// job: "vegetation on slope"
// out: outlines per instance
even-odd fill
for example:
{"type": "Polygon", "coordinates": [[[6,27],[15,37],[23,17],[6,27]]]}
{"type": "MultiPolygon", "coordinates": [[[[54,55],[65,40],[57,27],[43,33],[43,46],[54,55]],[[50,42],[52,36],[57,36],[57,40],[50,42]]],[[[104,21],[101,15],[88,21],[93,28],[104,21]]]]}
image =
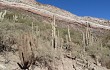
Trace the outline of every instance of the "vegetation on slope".
{"type": "Polygon", "coordinates": [[[0,11],[0,53],[2,54],[5,52],[12,52],[14,53],[19,51],[18,47],[21,45],[27,47],[19,42],[24,42],[21,37],[23,34],[27,33],[31,36],[28,37],[27,35],[27,40],[28,40],[32,37],[34,37],[32,43],[33,41],[35,45],[34,48],[36,49],[32,50],[34,54],[34,61],[33,63],[35,66],[36,62],[35,64],[36,60],[38,66],[42,66],[47,67],[51,69],[54,69],[54,66],[57,66],[57,63],[62,60],[62,55],[64,56],[68,56],[72,58],[74,57],[83,59],[88,60],[92,58],[98,59],[98,63],[99,61],[102,65],[108,67],[106,68],[110,68],[110,63],[109,65],[110,59],[110,32],[108,31],[99,30],[95,30],[91,28],[87,27],[82,27],[75,29],[73,24],[73,27],[68,25],[69,26],[65,26],[65,24],[60,24],[61,22],[56,21],[56,25],[54,19],[44,18],[38,15],[32,14],[28,12],[24,13],[23,11],[17,10],[17,11],[11,9],[5,10],[0,11]],[[16,48],[11,46],[16,45],[19,46],[16,48]],[[91,57],[94,56],[96,57],[91,57]]]}

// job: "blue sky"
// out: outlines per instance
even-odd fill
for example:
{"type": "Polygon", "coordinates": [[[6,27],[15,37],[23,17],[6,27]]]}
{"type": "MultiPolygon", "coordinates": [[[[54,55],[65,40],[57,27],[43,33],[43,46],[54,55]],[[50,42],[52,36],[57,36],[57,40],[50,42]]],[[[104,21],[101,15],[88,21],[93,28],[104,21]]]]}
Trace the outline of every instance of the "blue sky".
{"type": "Polygon", "coordinates": [[[54,5],[55,6],[68,11],[76,15],[81,16],[89,16],[101,18],[108,19],[110,20],[110,0],[36,0],[39,2],[46,4],[54,5]]]}

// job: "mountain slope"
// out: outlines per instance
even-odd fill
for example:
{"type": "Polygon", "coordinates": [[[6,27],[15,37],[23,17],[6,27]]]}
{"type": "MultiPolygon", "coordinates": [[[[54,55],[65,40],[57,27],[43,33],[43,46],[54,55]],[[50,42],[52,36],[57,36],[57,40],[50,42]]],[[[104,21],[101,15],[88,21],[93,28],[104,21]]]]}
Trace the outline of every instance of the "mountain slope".
{"type": "Polygon", "coordinates": [[[17,2],[13,2],[11,1],[16,1],[14,0],[10,0],[11,2],[8,1],[0,0],[0,69],[3,70],[20,70],[20,66],[19,67],[18,63],[22,65],[21,66],[29,64],[30,65],[31,63],[30,69],[37,70],[109,70],[110,68],[110,39],[109,22],[107,22],[108,24],[101,23],[109,20],[104,20],[96,18],[88,17],[79,17],[68,12],[52,6],[48,5],[44,5],[40,3],[33,3],[29,1],[28,0],[29,4],[23,0],[24,2],[20,2],[20,0],[17,0],[17,2]],[[26,64],[25,63],[26,60],[26,64]]]}
{"type": "MultiPolygon", "coordinates": [[[[75,17],[77,16],[72,15],[74,17],[68,16],[63,16],[69,14],[70,16],[71,14],[63,12],[61,12],[65,14],[63,15],[61,14],[60,16],[60,13],[54,12],[49,11],[51,10],[47,10],[44,6],[44,9],[40,8],[39,9],[39,5],[38,7],[28,5],[21,3],[17,3],[11,2],[11,3],[7,1],[4,1],[0,2],[1,5],[9,7],[22,8],[24,10],[26,10],[36,14],[39,14],[43,16],[50,17],[52,18],[54,15],[56,18],[56,19],[65,21],[70,23],[74,23],[78,24],[79,22],[79,24],[87,26],[89,24],[90,27],[92,28],[96,28],[110,30],[110,26],[106,26],[106,24],[104,25],[101,25],[100,21],[101,21],[100,19],[98,23],[95,23],[91,21],[84,19],[84,21],[82,17],[80,20],[80,17],[75,17]]],[[[101,23],[103,24],[103,22],[101,23]]],[[[109,22],[108,23],[109,25],[109,22]]]]}

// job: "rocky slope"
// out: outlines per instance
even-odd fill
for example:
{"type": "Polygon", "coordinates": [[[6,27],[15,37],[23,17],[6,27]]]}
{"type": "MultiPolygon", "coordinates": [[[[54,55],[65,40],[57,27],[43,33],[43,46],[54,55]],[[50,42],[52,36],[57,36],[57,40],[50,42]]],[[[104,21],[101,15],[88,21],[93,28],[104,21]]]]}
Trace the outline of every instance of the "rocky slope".
{"type": "Polygon", "coordinates": [[[52,19],[53,15],[57,18],[56,19],[65,21],[70,23],[79,24],[86,26],[89,24],[90,27],[92,28],[96,28],[110,30],[109,21],[104,20],[102,23],[100,19],[94,19],[96,18],[92,19],[92,17],[90,21],[89,18],[82,18],[74,15],[63,10],[58,9],[58,8],[52,7],[48,5],[45,6],[41,5],[29,4],[31,5],[27,4],[21,2],[21,3],[10,2],[2,0],[1,0],[0,4],[3,6],[11,7],[15,8],[13,7],[18,8],[22,8],[24,10],[30,11],[30,12],[38,14],[43,16],[50,17],[51,17],[52,19]],[[51,9],[53,8],[53,12],[51,9]]]}
{"type": "Polygon", "coordinates": [[[29,53],[33,52],[35,56],[32,64],[34,68],[33,70],[110,70],[110,42],[110,21],[102,19],[90,17],[80,17],[70,13],[70,12],[65,11],[50,5],[46,5],[36,2],[33,0],[0,0],[0,70],[20,70],[20,67],[16,64],[23,61],[20,58],[19,52],[23,51],[24,47],[25,53],[28,52],[26,56],[24,57],[28,57],[29,53]],[[57,44],[57,47],[54,51],[51,43],[53,39],[53,34],[56,35],[55,38],[56,39],[54,44],[58,43],[57,44]],[[25,47],[29,47],[29,45],[33,47],[34,45],[34,49],[28,49],[25,47]],[[24,33],[29,32],[29,36],[28,34],[21,38],[21,35],[26,34],[24,33]],[[19,46],[23,47],[21,51],[19,51],[19,46]],[[57,23],[54,25],[50,23],[52,23],[57,23]],[[32,35],[35,38],[31,38],[32,35]],[[26,39],[26,42],[24,42],[24,39],[26,39]],[[83,51],[84,49],[85,47],[85,52],[83,51]],[[55,32],[52,31],[57,30],[55,32]],[[33,40],[32,42],[29,40],[33,40]],[[22,44],[22,45],[19,44],[23,43],[22,44]],[[25,38],[28,37],[27,39],[25,38]]]}

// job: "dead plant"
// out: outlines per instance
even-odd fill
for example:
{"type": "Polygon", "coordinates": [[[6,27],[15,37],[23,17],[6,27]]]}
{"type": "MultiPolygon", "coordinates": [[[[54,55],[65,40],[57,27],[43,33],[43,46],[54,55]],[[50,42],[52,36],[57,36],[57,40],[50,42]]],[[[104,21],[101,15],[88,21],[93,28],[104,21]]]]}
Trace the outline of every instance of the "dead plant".
{"type": "Polygon", "coordinates": [[[17,63],[19,67],[23,70],[27,70],[25,69],[29,70],[30,66],[34,63],[34,59],[35,55],[34,57],[34,51],[33,51],[35,48],[35,41],[33,37],[30,33],[25,33],[21,35],[19,39],[19,47],[18,45],[19,57],[21,62],[19,63],[17,63]]]}

